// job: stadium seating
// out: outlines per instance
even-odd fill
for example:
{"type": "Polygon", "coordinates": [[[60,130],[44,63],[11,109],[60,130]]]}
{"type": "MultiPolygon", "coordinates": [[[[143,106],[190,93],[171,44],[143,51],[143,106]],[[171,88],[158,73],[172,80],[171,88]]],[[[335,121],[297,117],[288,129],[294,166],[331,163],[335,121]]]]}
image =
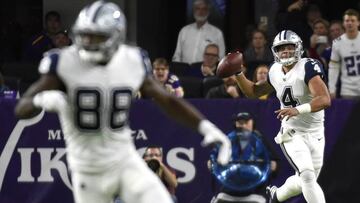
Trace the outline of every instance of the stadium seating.
{"type": "Polygon", "coordinates": [[[23,92],[25,92],[28,87],[39,78],[38,68],[38,64],[22,62],[8,62],[3,64],[0,68],[0,72],[2,73],[4,77],[5,83],[10,89],[14,90],[18,90],[20,92],[20,96],[23,92]]]}
{"type": "Polygon", "coordinates": [[[211,77],[207,77],[203,79],[203,95],[206,96],[208,91],[213,87],[219,86],[219,85],[223,84],[223,80],[215,76],[211,77]]]}
{"type": "Polygon", "coordinates": [[[184,98],[202,98],[203,96],[202,91],[203,93],[202,79],[195,77],[183,76],[179,76],[180,83],[184,90],[185,94],[184,93],[184,98]]]}
{"type": "Polygon", "coordinates": [[[29,63],[19,62],[7,62],[9,63],[4,63],[1,68],[1,70],[2,74],[6,77],[13,77],[18,78],[24,81],[31,82],[32,82],[36,81],[39,77],[38,68],[38,64],[29,63]]]}
{"type": "Polygon", "coordinates": [[[178,62],[171,62],[169,65],[169,69],[170,73],[172,73],[178,76],[178,77],[183,76],[185,76],[187,73],[190,67],[190,65],[186,63],[178,62]]]}

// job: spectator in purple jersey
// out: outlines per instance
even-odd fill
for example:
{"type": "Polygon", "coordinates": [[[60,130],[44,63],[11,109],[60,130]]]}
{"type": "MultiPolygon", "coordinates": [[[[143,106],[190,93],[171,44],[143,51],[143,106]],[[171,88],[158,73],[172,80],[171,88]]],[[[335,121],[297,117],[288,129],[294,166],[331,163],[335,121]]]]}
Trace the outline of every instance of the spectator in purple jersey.
{"type": "Polygon", "coordinates": [[[156,58],[153,63],[153,72],[154,78],[162,84],[167,91],[177,97],[183,97],[184,95],[184,91],[177,76],[169,72],[169,66],[168,61],[164,58],[156,58]]]}

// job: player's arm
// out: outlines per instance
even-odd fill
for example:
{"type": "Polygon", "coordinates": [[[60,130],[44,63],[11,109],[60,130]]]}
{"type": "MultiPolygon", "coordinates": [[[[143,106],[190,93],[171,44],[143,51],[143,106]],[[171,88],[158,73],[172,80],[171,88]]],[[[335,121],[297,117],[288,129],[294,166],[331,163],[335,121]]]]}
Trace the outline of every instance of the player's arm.
{"type": "Polygon", "coordinates": [[[201,120],[204,120],[204,116],[197,110],[184,100],[183,99],[179,99],[174,96],[170,94],[161,86],[149,74],[146,78],[141,88],[141,93],[147,96],[152,97],[157,104],[168,114],[179,122],[195,130],[196,130],[201,120]]]}
{"type": "Polygon", "coordinates": [[[218,160],[219,164],[227,164],[229,160],[231,153],[231,144],[226,135],[221,132],[216,126],[209,121],[194,107],[183,99],[182,98],[178,98],[166,92],[163,87],[160,86],[158,82],[153,79],[151,75],[147,75],[141,87],[141,91],[144,95],[152,97],[157,104],[171,117],[180,123],[193,129],[198,131],[204,136],[203,145],[206,145],[217,142],[221,144],[218,160]]]}
{"type": "Polygon", "coordinates": [[[329,64],[328,83],[330,94],[332,99],[336,97],[336,83],[337,83],[340,72],[340,68],[341,64],[338,61],[330,60],[329,64]]]}
{"type": "Polygon", "coordinates": [[[260,81],[256,83],[255,83],[252,81],[247,79],[243,72],[241,73],[236,75],[236,78],[237,84],[241,90],[247,97],[252,98],[257,98],[266,94],[269,94],[274,91],[274,89],[272,85],[267,81],[260,81]]]}
{"type": "Polygon", "coordinates": [[[338,52],[339,40],[341,39],[339,38],[333,41],[332,49],[331,54],[331,59],[329,63],[328,78],[328,85],[330,93],[331,98],[335,98],[336,96],[336,83],[337,83],[340,72],[341,63],[340,62],[340,56],[338,52]]]}
{"type": "MultiPolygon", "coordinates": [[[[34,104],[34,96],[41,92],[45,90],[65,90],[64,86],[62,82],[58,77],[56,73],[57,64],[59,55],[56,51],[51,53],[47,53],[40,63],[39,67],[39,71],[41,75],[40,79],[31,85],[24,94],[18,102],[15,108],[15,114],[19,119],[23,119],[30,118],[40,113],[42,107],[39,105],[44,103],[45,97],[44,99],[44,94],[37,96],[36,102],[34,104]]],[[[57,97],[52,100],[61,99],[53,92],[52,95],[48,94],[48,96],[57,97]]]]}
{"type": "Polygon", "coordinates": [[[25,119],[33,117],[36,115],[41,112],[41,108],[35,106],[33,101],[36,94],[45,90],[51,90],[60,89],[62,88],[62,84],[60,80],[54,75],[53,75],[46,74],[41,76],[39,80],[32,84],[27,90],[18,102],[15,108],[15,114],[17,118],[21,119],[25,119]]]}
{"type": "Polygon", "coordinates": [[[311,108],[311,112],[316,112],[326,108],[330,106],[331,105],[331,101],[329,92],[325,83],[322,78],[318,75],[309,80],[308,85],[310,92],[313,97],[313,98],[310,103],[311,108]]]}

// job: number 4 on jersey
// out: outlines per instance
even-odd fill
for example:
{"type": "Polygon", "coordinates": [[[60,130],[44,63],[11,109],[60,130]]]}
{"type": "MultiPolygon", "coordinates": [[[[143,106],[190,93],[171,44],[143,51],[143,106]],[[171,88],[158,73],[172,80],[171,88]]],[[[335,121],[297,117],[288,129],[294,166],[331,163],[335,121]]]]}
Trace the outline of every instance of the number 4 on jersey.
{"type": "Polygon", "coordinates": [[[286,86],[284,89],[283,94],[282,92],[281,100],[282,102],[285,107],[296,107],[299,103],[298,99],[296,99],[293,95],[292,87],[290,86],[286,86]]]}

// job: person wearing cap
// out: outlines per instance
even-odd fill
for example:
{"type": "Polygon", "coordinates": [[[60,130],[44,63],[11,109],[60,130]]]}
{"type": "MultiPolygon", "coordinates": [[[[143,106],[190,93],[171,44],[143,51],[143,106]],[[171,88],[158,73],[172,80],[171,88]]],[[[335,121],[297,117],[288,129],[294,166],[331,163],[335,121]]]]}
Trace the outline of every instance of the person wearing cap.
{"type": "MultiPolygon", "coordinates": [[[[277,175],[279,158],[273,147],[272,147],[270,143],[259,131],[254,128],[255,124],[253,116],[247,112],[239,112],[238,114],[234,115],[232,120],[234,123],[234,130],[227,134],[230,140],[235,140],[234,137],[238,137],[240,142],[239,141],[241,150],[239,154],[232,154],[233,160],[236,157],[240,157],[245,160],[249,157],[260,155],[254,152],[255,150],[249,149],[249,145],[251,147],[252,140],[254,135],[265,145],[265,150],[268,150],[270,157],[270,169],[271,171],[268,180],[254,189],[243,191],[235,191],[226,187],[221,184],[219,191],[216,196],[212,197],[211,203],[244,203],[248,202],[261,203],[265,203],[266,201],[265,187],[269,183],[270,179],[277,175]]],[[[208,165],[209,170],[212,170],[212,164],[209,160],[208,165]]],[[[234,147],[232,153],[235,153],[240,150],[234,150],[234,147]]]]}
{"type": "Polygon", "coordinates": [[[53,43],[56,48],[63,48],[71,45],[72,44],[72,40],[70,38],[68,34],[68,31],[66,30],[62,30],[58,32],[57,32],[54,37],[53,39],[53,43]]]}
{"type": "Polygon", "coordinates": [[[247,112],[241,112],[236,115],[235,120],[235,131],[241,131],[245,129],[246,130],[253,132],[257,133],[256,134],[263,142],[270,151],[271,159],[271,170],[273,174],[274,175],[278,170],[278,161],[280,160],[276,152],[272,146],[270,141],[266,139],[266,137],[261,134],[259,130],[255,129],[255,122],[251,114],[247,112]]]}

